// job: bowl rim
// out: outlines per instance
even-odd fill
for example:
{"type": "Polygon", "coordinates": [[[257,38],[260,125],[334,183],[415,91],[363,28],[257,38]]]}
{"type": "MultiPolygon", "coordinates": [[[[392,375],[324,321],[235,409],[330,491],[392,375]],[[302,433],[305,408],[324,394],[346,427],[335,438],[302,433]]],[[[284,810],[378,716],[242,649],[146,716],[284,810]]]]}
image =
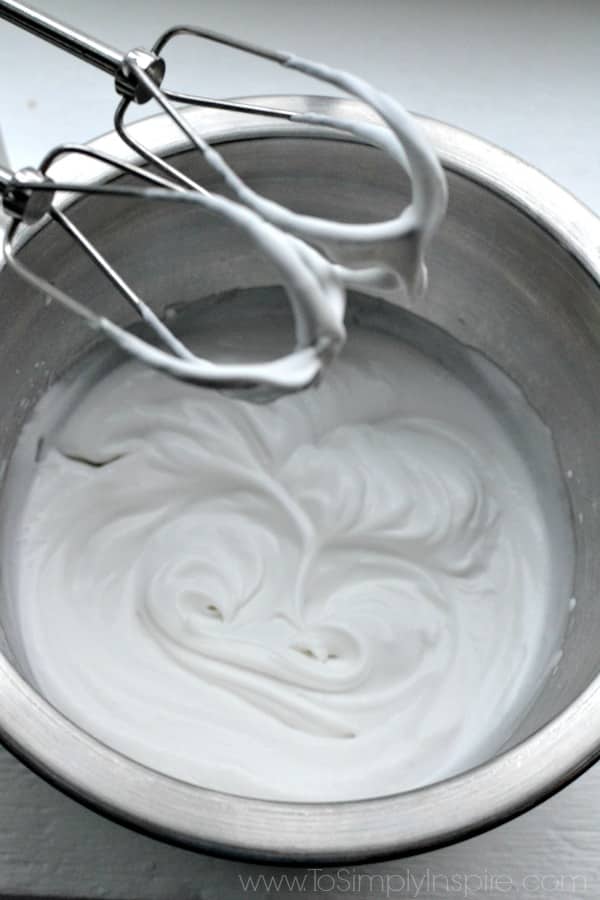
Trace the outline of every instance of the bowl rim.
{"type": "MultiPolygon", "coordinates": [[[[600,677],[596,678],[562,713],[515,747],[470,770],[433,785],[380,798],[341,802],[307,803],[258,800],[193,786],[136,763],[87,734],[48,703],[19,675],[7,658],[0,654],[0,736],[7,747],[37,773],[73,797],[109,817],[162,840],[222,856],[275,863],[312,864],[355,863],[397,857],[447,845],[482,832],[525,811],[565,786],[600,756],[600,677]]],[[[538,170],[505,151],[462,130],[433,119],[418,117],[446,169],[463,175],[498,194],[533,219],[575,257],[600,286],[600,218],[538,170]]],[[[349,140],[327,129],[263,117],[251,117],[223,110],[189,110],[192,123],[214,144],[264,137],[305,137],[349,140]]],[[[273,95],[247,98],[255,103],[301,111],[315,111],[367,120],[373,116],[360,102],[338,98],[273,95]]],[[[184,139],[163,114],[142,120],[132,127],[135,138],[168,156],[186,148],[184,139]]],[[[110,178],[113,171],[97,159],[63,157],[50,172],[55,177],[83,183],[110,178]]],[[[90,142],[91,146],[135,162],[136,158],[112,132],[90,142]]],[[[23,243],[29,240],[42,225],[24,232],[23,243]]]]}

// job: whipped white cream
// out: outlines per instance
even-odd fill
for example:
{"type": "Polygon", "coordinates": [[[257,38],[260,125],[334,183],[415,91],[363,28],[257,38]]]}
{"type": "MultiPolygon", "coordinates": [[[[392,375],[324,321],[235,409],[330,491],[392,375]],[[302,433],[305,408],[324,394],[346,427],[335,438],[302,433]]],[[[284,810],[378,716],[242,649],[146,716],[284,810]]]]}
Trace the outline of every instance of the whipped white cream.
{"type": "Polygon", "coordinates": [[[19,626],[31,674],[46,697],[75,722],[111,746],[153,768],[200,785],[251,796],[299,800],[345,800],[387,794],[437,780],[484,758],[504,741],[539,688],[561,636],[551,542],[531,474],[507,434],[480,398],[438,365],[395,339],[356,329],[320,387],[260,407],[171,380],[131,362],[115,370],[91,390],[40,463],[22,518],[15,565],[19,626]]]}

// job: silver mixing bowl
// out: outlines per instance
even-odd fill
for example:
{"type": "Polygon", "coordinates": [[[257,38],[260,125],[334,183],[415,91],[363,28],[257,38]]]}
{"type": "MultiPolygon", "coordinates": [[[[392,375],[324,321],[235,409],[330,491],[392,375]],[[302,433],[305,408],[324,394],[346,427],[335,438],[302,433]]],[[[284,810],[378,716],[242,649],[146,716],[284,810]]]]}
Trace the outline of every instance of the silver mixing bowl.
{"type": "MultiPolygon", "coordinates": [[[[439,122],[421,121],[448,171],[450,194],[449,214],[430,256],[430,292],[414,311],[464,343],[479,349],[510,375],[553,432],[562,469],[573,474],[567,481],[576,546],[574,595],[577,599],[559,667],[550,675],[524,721],[496,756],[466,773],[415,791],[356,802],[311,804],[270,802],[223,794],[177,781],[135,763],[97,741],[65,718],[28,682],[7,590],[1,606],[3,631],[0,659],[0,731],[6,744],[38,772],[74,796],[113,817],[159,837],[214,853],[274,861],[339,862],[398,856],[458,840],[499,823],[539,802],[575,777],[600,754],[600,306],[600,222],[591,212],[537,171],[487,143],[439,122]]],[[[138,290],[158,308],[201,300],[214,309],[216,295],[224,295],[222,310],[237,289],[273,284],[273,274],[251,246],[222,222],[178,205],[141,207],[139,203],[85,198],[74,206],[75,218],[138,290]]],[[[296,125],[212,111],[191,113],[199,129],[220,147],[242,176],[261,191],[302,211],[356,220],[391,216],[399,206],[398,171],[377,151],[345,137],[296,125]]],[[[4,268],[0,273],[0,464],[7,461],[34,404],[94,342],[83,323],[42,299],[4,268]]],[[[19,252],[34,268],[121,323],[130,321],[127,306],[108,292],[103,279],[54,225],[46,225],[29,236],[19,252]]],[[[176,156],[177,163],[210,187],[216,179],[162,116],[137,124],[138,136],[160,154],[176,156]]],[[[365,109],[352,102],[319,98],[262,98],[275,105],[365,117],[365,109]]],[[[79,159],[62,162],[61,172],[86,182],[111,176],[99,163],[79,159]]],[[[0,511],[7,531],[8,507],[16,502],[5,490],[0,511]]],[[[113,134],[94,143],[122,153],[113,134]]],[[[19,465],[32,468],[34,448],[19,465]]],[[[3,540],[10,555],[10,533],[3,540]]]]}

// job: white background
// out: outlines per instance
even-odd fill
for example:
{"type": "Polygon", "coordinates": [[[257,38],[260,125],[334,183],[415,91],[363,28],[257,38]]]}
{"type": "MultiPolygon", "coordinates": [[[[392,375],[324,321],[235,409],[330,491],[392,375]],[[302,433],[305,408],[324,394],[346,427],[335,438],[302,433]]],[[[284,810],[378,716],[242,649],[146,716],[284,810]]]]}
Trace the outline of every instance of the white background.
{"type": "MultiPolygon", "coordinates": [[[[532,162],[600,213],[600,2],[577,0],[317,0],[81,0],[36,0],[47,12],[63,18],[124,50],[151,42],[161,29],[175,22],[194,22],[353,70],[391,92],[412,109],[471,130],[532,162]]],[[[309,874],[304,890],[244,893],[238,877],[269,870],[202,857],[157,843],[108,822],[65,798],[0,750],[0,897],[19,892],[30,896],[101,897],[123,900],[216,900],[248,897],[313,897],[314,876],[309,874]]],[[[399,876],[388,882],[391,897],[460,897],[579,898],[600,896],[600,768],[596,768],[543,806],[486,835],[416,859],[365,868],[365,872],[399,876]],[[415,879],[402,891],[407,866],[415,879]],[[443,876],[458,876],[446,890],[443,876]]],[[[115,102],[110,78],[0,23],[0,125],[13,165],[35,164],[50,147],[65,140],[85,140],[110,128],[115,102]]],[[[299,76],[217,47],[183,42],[170,63],[170,84],[199,93],[218,96],[291,91],[322,92],[321,87],[299,76]]],[[[323,897],[382,897],[376,881],[351,894],[340,880],[336,892],[322,879],[323,897]]]]}

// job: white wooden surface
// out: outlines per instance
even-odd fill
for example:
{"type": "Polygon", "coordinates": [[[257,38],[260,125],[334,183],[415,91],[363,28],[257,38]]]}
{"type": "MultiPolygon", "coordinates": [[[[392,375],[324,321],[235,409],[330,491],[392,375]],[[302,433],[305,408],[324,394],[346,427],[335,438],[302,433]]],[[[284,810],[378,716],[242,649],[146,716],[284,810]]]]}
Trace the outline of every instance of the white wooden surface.
{"type": "MultiPolygon", "coordinates": [[[[159,29],[174,21],[194,21],[353,69],[391,91],[412,108],[471,130],[530,160],[600,212],[600,93],[599,88],[600,4],[594,0],[316,0],[56,0],[34,0],[39,5],[125,49],[151,40],[159,29]]],[[[215,860],[163,845],[106,821],[57,792],[0,750],[0,896],[104,897],[113,900],[236,900],[243,897],[436,897],[600,898],[600,767],[596,767],[552,800],[508,825],[459,845],[409,860],[335,873],[275,870],[215,860]],[[286,876],[277,883],[257,882],[254,890],[239,879],[286,876]]],[[[0,24],[0,125],[14,165],[34,164],[50,146],[63,140],[83,140],[110,127],[114,98],[107,78],[0,24]]],[[[227,95],[321,89],[292,74],[235,57],[228,51],[184,45],[171,67],[177,81],[206,94],[227,95]]]]}

